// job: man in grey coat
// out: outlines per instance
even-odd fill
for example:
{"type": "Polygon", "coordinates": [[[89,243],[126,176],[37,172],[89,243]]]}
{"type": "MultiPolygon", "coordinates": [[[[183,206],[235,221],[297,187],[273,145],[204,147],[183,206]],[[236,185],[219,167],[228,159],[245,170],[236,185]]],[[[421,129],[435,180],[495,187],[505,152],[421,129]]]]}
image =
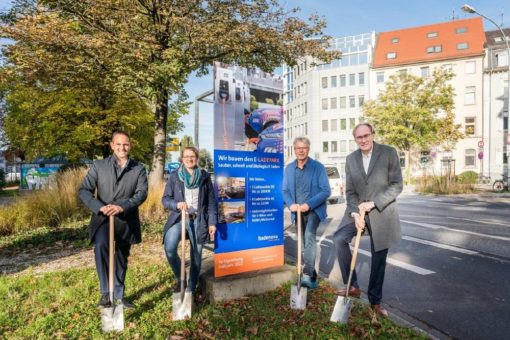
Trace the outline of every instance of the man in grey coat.
{"type": "Polygon", "coordinates": [[[101,295],[98,306],[107,307],[112,304],[109,298],[108,275],[109,235],[109,216],[115,215],[115,228],[114,291],[114,299],[130,309],[135,306],[123,298],[128,261],[131,245],[141,242],[141,232],[138,208],[147,198],[148,190],[147,176],[144,166],[129,158],[129,152],[131,147],[129,135],[124,132],[118,131],[113,133],[110,145],[114,154],[105,159],[96,161],[90,168],[79,190],[79,197],[92,212],[89,228],[90,241],[95,243],[94,252],[97,272],[99,279],[101,295]]]}
{"type": "MultiPolygon", "coordinates": [[[[338,255],[338,259],[344,282],[347,283],[352,256],[349,245],[357,230],[367,227],[371,242],[371,270],[367,294],[373,310],[377,314],[383,317],[387,317],[387,311],[381,306],[382,294],[388,248],[398,243],[401,238],[401,231],[396,199],[402,190],[402,175],[397,151],[392,147],[374,142],[374,129],[369,123],[361,123],[354,128],[353,134],[359,149],[348,155],[346,163],[346,193],[347,207],[339,228],[334,237],[338,255]],[[361,218],[360,211],[366,212],[365,219],[361,218]]],[[[359,297],[361,293],[357,280],[356,274],[354,271],[349,296],[359,297]]],[[[345,296],[345,288],[337,293],[345,296]]]]}

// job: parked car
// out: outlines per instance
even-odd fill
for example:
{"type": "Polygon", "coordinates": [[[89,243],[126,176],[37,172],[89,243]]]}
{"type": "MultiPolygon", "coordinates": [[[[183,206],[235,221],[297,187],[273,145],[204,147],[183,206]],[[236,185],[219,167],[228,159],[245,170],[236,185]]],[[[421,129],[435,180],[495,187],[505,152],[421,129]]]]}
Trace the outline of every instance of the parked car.
{"type": "Polygon", "coordinates": [[[330,186],[331,190],[331,194],[328,200],[331,203],[339,203],[344,197],[344,187],[342,179],[340,175],[339,169],[336,165],[332,164],[324,164],[327,173],[330,186]]]}

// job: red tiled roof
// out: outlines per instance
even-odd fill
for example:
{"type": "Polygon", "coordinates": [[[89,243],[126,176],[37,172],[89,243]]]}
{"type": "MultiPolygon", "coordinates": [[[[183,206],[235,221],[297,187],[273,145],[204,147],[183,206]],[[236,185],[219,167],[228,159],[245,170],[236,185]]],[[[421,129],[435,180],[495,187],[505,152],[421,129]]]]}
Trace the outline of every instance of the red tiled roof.
{"type": "Polygon", "coordinates": [[[484,51],[485,35],[483,30],[482,17],[473,18],[453,21],[380,33],[378,36],[372,66],[375,68],[418,63],[483,55],[484,51]],[[435,53],[430,53],[426,50],[435,46],[441,46],[441,52],[435,53]],[[467,42],[468,48],[459,50],[456,45],[467,42]],[[395,59],[388,59],[387,55],[392,52],[396,53],[395,59]],[[457,33],[457,29],[468,29],[463,33],[457,33]],[[437,33],[436,37],[428,37],[428,33],[437,33]],[[397,38],[399,42],[392,42],[397,38]]]}

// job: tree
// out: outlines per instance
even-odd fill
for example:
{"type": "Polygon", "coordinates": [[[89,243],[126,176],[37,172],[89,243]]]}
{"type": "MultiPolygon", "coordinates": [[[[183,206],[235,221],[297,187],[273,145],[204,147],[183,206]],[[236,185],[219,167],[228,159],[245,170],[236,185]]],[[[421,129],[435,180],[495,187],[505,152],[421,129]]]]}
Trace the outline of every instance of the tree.
{"type": "Polygon", "coordinates": [[[188,135],[184,135],[181,140],[180,145],[181,152],[186,147],[194,146],[193,139],[192,137],[188,135]]]}
{"type": "Polygon", "coordinates": [[[442,146],[449,151],[463,135],[460,131],[460,125],[454,123],[454,89],[448,82],[455,75],[450,71],[436,68],[431,78],[423,78],[408,74],[400,74],[391,76],[376,100],[367,101],[363,107],[364,115],[376,130],[383,142],[393,145],[405,153],[406,163],[406,179],[409,184],[411,163],[415,163],[414,154],[423,150],[428,150],[434,146],[442,146]]]}
{"type": "Polygon", "coordinates": [[[212,170],[213,168],[213,160],[210,152],[206,149],[200,149],[199,152],[199,161],[198,163],[199,167],[200,167],[207,170],[212,170]]]}
{"type": "Polygon", "coordinates": [[[43,0],[37,1],[17,0],[2,29],[3,35],[22,44],[28,36],[30,42],[25,44],[35,49],[32,55],[37,58],[37,52],[42,51],[51,56],[66,55],[68,63],[54,65],[55,58],[46,58],[36,65],[37,69],[45,68],[49,73],[62,72],[73,79],[76,69],[102,68],[114,89],[123,93],[136,93],[151,102],[154,125],[154,142],[150,182],[157,185],[162,180],[165,154],[165,142],[169,110],[169,99],[183,91],[183,86],[191,72],[206,73],[209,65],[214,61],[259,67],[268,72],[284,63],[294,65],[298,57],[310,55],[326,62],[337,56],[337,52],[327,51],[328,37],[320,36],[325,25],[322,19],[314,15],[306,22],[294,16],[297,10],[286,10],[274,0],[211,0],[207,1],[171,0],[87,0],[83,1],[67,0],[43,0]],[[49,34],[33,34],[42,31],[49,34]],[[75,32],[67,36],[67,31],[75,32]]]}

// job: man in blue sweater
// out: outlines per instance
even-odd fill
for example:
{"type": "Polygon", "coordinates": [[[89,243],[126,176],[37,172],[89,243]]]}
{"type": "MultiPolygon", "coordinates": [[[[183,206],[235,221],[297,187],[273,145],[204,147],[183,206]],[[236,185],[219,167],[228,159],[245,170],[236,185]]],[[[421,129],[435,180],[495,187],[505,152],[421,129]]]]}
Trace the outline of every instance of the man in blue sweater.
{"type": "Polygon", "coordinates": [[[303,254],[304,260],[304,274],[301,281],[301,285],[310,289],[317,289],[317,273],[315,269],[316,255],[316,233],[319,223],[327,218],[326,206],[326,202],[331,193],[326,170],[322,164],[308,156],[310,149],[310,140],[305,137],[298,137],[293,141],[294,152],[296,159],[287,165],[284,172],[283,193],[283,199],[292,214],[292,221],[296,222],[296,213],[299,207],[302,213],[302,218],[304,238],[303,254]]]}

